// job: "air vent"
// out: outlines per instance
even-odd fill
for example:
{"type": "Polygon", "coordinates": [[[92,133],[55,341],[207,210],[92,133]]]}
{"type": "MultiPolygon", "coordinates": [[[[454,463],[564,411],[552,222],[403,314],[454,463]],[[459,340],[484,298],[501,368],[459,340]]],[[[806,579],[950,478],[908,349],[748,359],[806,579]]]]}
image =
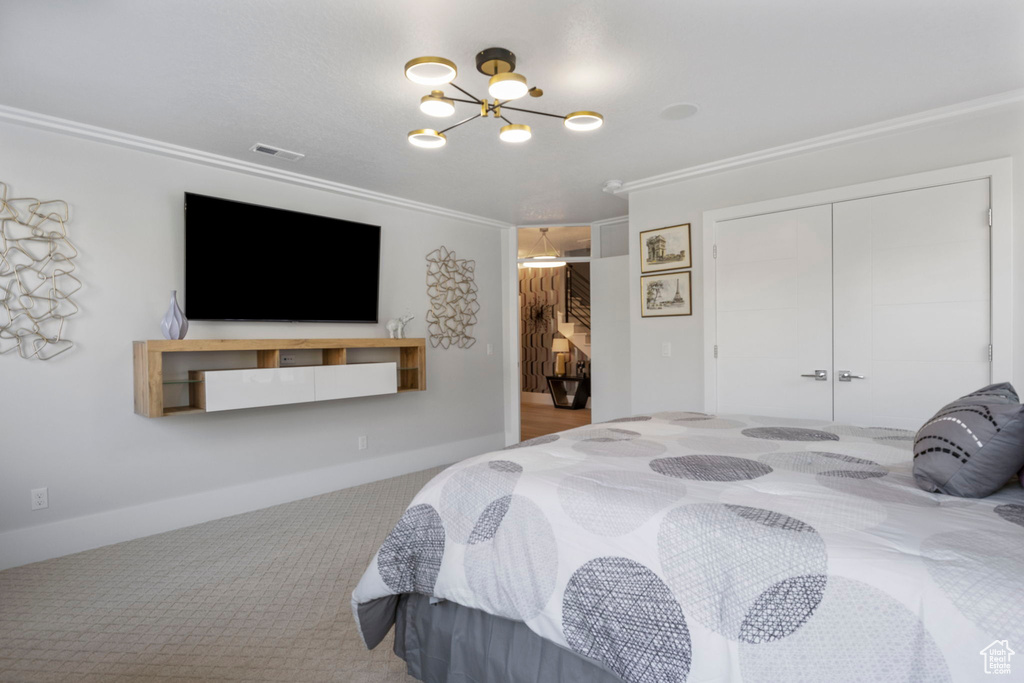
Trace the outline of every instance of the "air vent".
{"type": "Polygon", "coordinates": [[[256,143],[250,150],[259,153],[265,154],[292,161],[296,161],[302,159],[305,155],[300,153],[282,149],[260,143],[256,143]]]}

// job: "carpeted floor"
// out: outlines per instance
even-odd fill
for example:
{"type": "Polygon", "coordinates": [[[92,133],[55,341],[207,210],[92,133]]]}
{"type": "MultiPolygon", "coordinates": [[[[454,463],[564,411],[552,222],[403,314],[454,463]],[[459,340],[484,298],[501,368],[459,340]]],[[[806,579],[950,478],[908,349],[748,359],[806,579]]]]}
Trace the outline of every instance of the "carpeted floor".
{"type": "Polygon", "coordinates": [[[351,616],[350,595],[374,553],[415,494],[441,468],[437,468],[153,536],[0,572],[0,681],[220,681],[411,682],[403,662],[392,653],[390,637],[374,651],[364,649],[351,616]]]}

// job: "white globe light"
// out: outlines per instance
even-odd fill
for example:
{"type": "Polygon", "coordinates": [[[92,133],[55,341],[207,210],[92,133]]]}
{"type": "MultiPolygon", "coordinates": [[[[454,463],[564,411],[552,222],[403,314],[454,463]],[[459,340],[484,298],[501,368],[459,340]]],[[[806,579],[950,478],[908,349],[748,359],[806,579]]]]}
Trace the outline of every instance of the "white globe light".
{"type": "Polygon", "coordinates": [[[497,100],[504,101],[517,99],[526,95],[528,91],[526,78],[520,74],[509,72],[493,75],[489,82],[488,93],[497,100]]]}
{"type": "Polygon", "coordinates": [[[524,142],[530,139],[532,135],[530,127],[524,124],[512,124],[501,127],[499,134],[500,139],[505,142],[518,143],[524,142]]]}

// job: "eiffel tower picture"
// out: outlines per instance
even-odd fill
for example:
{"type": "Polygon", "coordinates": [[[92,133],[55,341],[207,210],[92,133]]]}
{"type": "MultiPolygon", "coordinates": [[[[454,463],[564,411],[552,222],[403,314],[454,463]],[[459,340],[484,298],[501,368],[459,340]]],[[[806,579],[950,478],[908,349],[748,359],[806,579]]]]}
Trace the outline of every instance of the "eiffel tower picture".
{"type": "Polygon", "coordinates": [[[691,275],[690,271],[686,271],[665,275],[653,275],[641,276],[641,313],[643,317],[688,316],[692,314],[692,288],[691,275]]]}
{"type": "Polygon", "coordinates": [[[685,305],[686,301],[682,296],[680,292],[680,280],[678,277],[676,280],[676,290],[675,295],[671,303],[675,305],[685,305]]]}

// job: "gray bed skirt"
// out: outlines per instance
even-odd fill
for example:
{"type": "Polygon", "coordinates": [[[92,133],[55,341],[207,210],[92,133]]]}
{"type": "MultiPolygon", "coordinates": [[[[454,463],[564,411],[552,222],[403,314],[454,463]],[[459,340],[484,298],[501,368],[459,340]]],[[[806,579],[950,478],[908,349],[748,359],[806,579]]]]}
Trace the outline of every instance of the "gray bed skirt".
{"type": "Polygon", "coordinates": [[[522,623],[509,620],[446,601],[431,605],[428,597],[416,594],[403,594],[398,599],[394,647],[395,654],[406,661],[408,674],[425,683],[535,683],[557,681],[561,683],[622,683],[622,679],[598,663],[541,638],[522,623]]]}

